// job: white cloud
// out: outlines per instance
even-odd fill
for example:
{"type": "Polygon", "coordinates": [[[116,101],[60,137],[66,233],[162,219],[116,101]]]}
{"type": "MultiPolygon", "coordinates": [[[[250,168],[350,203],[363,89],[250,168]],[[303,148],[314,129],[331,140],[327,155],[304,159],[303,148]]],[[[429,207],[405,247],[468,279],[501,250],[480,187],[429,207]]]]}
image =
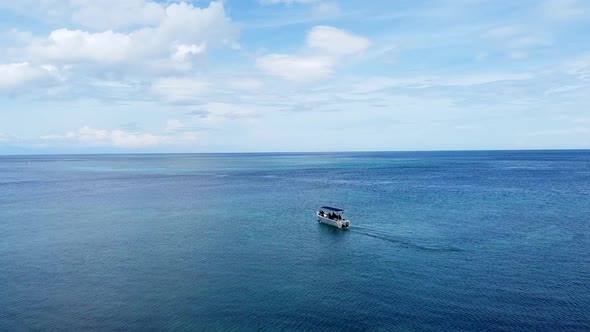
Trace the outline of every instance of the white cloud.
{"type": "Polygon", "coordinates": [[[166,141],[165,137],[144,133],[132,133],[121,130],[110,130],[96,129],[86,126],[77,131],[71,131],[65,134],[65,140],[76,141],[84,145],[97,146],[104,146],[127,147],[125,148],[134,147],[132,148],[155,146],[162,144],[166,141]]]}
{"type": "Polygon", "coordinates": [[[549,94],[557,94],[564,93],[577,90],[583,88],[587,87],[587,85],[581,84],[577,84],[573,85],[570,85],[560,86],[556,88],[549,89],[546,93],[549,94]]]}
{"type": "Polygon", "coordinates": [[[378,52],[377,59],[380,63],[391,64],[397,63],[399,54],[399,49],[398,47],[394,45],[395,46],[389,46],[384,48],[380,51],[378,52]]]}
{"type": "Polygon", "coordinates": [[[297,3],[302,4],[308,4],[313,3],[318,1],[316,0],[259,0],[259,4],[260,3],[264,5],[283,4],[287,4],[288,5],[297,3]]]}
{"type": "Polygon", "coordinates": [[[7,31],[9,32],[4,33],[5,36],[19,44],[28,44],[33,38],[33,36],[31,32],[23,31],[14,28],[7,31]]]}
{"type": "Polygon", "coordinates": [[[35,40],[29,47],[28,51],[33,57],[45,60],[72,61],[86,60],[101,63],[116,63],[131,58],[132,53],[139,52],[139,49],[135,48],[132,42],[130,35],[109,31],[98,33],[90,33],[85,31],[77,30],[60,29],[52,32],[46,40],[35,40]]]}
{"type": "MultiPolygon", "coordinates": [[[[130,72],[160,76],[169,76],[174,75],[185,74],[193,70],[193,63],[188,59],[181,61],[177,61],[173,59],[173,55],[169,58],[163,58],[150,60],[141,64],[141,66],[135,66],[134,68],[132,62],[130,65],[130,72]]],[[[117,68],[118,70],[123,71],[124,69],[117,68]]]]}
{"type": "Polygon", "coordinates": [[[499,26],[487,31],[484,35],[485,36],[503,44],[504,48],[508,50],[507,54],[510,59],[523,59],[528,57],[530,53],[528,50],[539,47],[548,46],[553,44],[553,40],[545,36],[539,36],[540,32],[538,31],[527,31],[521,27],[509,26],[499,26]]]}
{"type": "Polygon", "coordinates": [[[236,119],[253,118],[257,118],[262,109],[255,107],[246,105],[229,103],[215,102],[211,102],[204,105],[203,108],[209,113],[207,118],[214,122],[220,119],[236,119]]]}
{"type": "Polygon", "coordinates": [[[474,56],[475,61],[479,62],[483,61],[488,58],[489,54],[485,52],[479,52],[474,56]]]}
{"type": "Polygon", "coordinates": [[[529,80],[533,78],[532,74],[524,73],[483,73],[479,74],[476,74],[446,79],[443,79],[440,83],[440,85],[453,86],[467,86],[480,85],[499,82],[506,81],[518,81],[529,80]]]}
{"type": "Polygon", "coordinates": [[[524,51],[513,51],[508,53],[508,57],[512,59],[518,60],[525,59],[529,56],[529,53],[524,51]]]}
{"type": "Polygon", "coordinates": [[[256,79],[248,78],[234,78],[226,81],[225,84],[230,88],[235,90],[250,91],[261,91],[264,87],[264,82],[260,80],[256,79]]]}
{"type": "Polygon", "coordinates": [[[22,0],[16,1],[2,0],[0,3],[0,8],[4,8],[15,12],[21,15],[30,17],[41,18],[47,21],[60,21],[67,20],[71,9],[70,4],[68,0],[22,0]]]}
{"type": "Polygon", "coordinates": [[[567,74],[576,76],[579,80],[586,81],[590,81],[590,54],[588,54],[566,62],[564,66],[567,74]]]}
{"type": "Polygon", "coordinates": [[[151,86],[151,92],[164,101],[171,103],[178,103],[182,104],[191,103],[202,103],[206,101],[225,101],[229,99],[235,99],[239,93],[261,93],[265,87],[265,82],[259,79],[244,76],[232,77],[216,77],[194,76],[170,76],[160,78],[154,81],[151,86]]]}
{"type": "Polygon", "coordinates": [[[573,127],[575,128],[554,129],[546,130],[531,132],[527,133],[528,136],[567,136],[574,135],[589,134],[590,133],[590,129],[583,127],[573,127]]]}
{"type": "Polygon", "coordinates": [[[312,81],[328,78],[332,75],[334,63],[333,60],[327,57],[313,56],[295,56],[283,54],[272,54],[258,58],[256,63],[257,67],[261,69],[267,73],[287,80],[303,82],[312,81]]]}
{"type": "Polygon", "coordinates": [[[508,46],[515,48],[526,48],[540,46],[548,46],[552,44],[552,40],[544,38],[527,37],[523,37],[523,38],[516,39],[510,42],[508,46]]]}
{"type": "Polygon", "coordinates": [[[194,44],[192,45],[187,45],[183,44],[179,45],[176,47],[176,51],[173,55],[172,58],[177,61],[185,61],[188,56],[201,54],[205,52],[206,50],[206,45],[207,44],[203,43],[199,45],[198,46],[194,44]]]}
{"type": "Polygon", "coordinates": [[[586,0],[545,0],[541,6],[541,10],[547,18],[560,21],[571,21],[590,17],[590,3],[586,0]]]}
{"type": "Polygon", "coordinates": [[[73,22],[85,26],[98,29],[116,29],[136,25],[155,25],[162,20],[165,14],[165,8],[160,4],[155,2],[142,0],[102,0],[98,1],[92,0],[70,0],[70,4],[72,12],[71,17],[73,22]]]}
{"type": "Polygon", "coordinates": [[[590,124],[590,117],[586,117],[582,118],[578,118],[573,120],[574,124],[575,123],[590,124]]]}
{"type": "Polygon", "coordinates": [[[492,38],[498,38],[502,39],[515,36],[521,32],[521,29],[517,27],[513,26],[498,26],[488,30],[485,34],[485,36],[492,38]]]}
{"type": "Polygon", "coordinates": [[[224,45],[231,46],[238,34],[238,30],[225,14],[222,2],[214,1],[205,8],[198,8],[186,3],[175,3],[167,6],[157,25],[153,27],[145,27],[126,33],[109,30],[97,33],[79,30],[61,29],[52,31],[47,39],[36,39],[28,46],[27,51],[30,56],[36,59],[67,62],[76,61],[85,61],[106,64],[146,62],[169,58],[185,60],[187,56],[201,53],[205,51],[205,45],[224,45]]]}
{"type": "Polygon", "coordinates": [[[126,0],[29,0],[9,1],[1,0],[0,8],[5,8],[16,12],[22,15],[43,19],[63,26],[68,23],[72,23],[77,26],[90,28],[95,31],[106,30],[120,30],[143,26],[157,26],[165,18],[167,9],[171,3],[180,1],[126,0]]]}
{"type": "Polygon", "coordinates": [[[134,87],[134,84],[131,82],[125,82],[109,80],[97,80],[90,83],[93,86],[101,88],[105,88],[124,89],[128,89],[134,87]]]}
{"type": "Polygon", "coordinates": [[[313,81],[328,78],[333,74],[335,66],[345,57],[359,54],[366,50],[371,42],[367,39],[333,27],[323,26],[316,26],[308,32],[306,43],[306,49],[304,53],[296,55],[282,54],[271,54],[257,58],[256,66],[267,73],[290,81],[303,82],[313,81]]]}
{"type": "Polygon", "coordinates": [[[329,18],[336,17],[341,14],[341,10],[339,6],[336,2],[322,2],[313,6],[311,10],[312,15],[317,18],[329,18]]]}
{"type": "Polygon", "coordinates": [[[406,88],[421,89],[440,86],[474,86],[509,81],[520,81],[529,80],[533,78],[532,74],[524,73],[479,73],[469,75],[449,77],[429,76],[404,77],[400,78],[390,77],[370,77],[357,84],[351,91],[353,93],[365,93],[377,91],[390,88],[406,88]]]}
{"type": "Polygon", "coordinates": [[[183,123],[179,120],[173,119],[175,120],[168,120],[167,123],[165,130],[167,132],[171,132],[176,131],[185,127],[185,124],[183,123]]]}
{"type": "Polygon", "coordinates": [[[182,102],[195,101],[210,93],[211,91],[211,86],[209,82],[203,79],[188,77],[165,77],[157,80],[153,83],[151,88],[153,93],[162,97],[166,100],[172,102],[182,102]]]}
{"type": "Polygon", "coordinates": [[[37,66],[31,64],[27,62],[18,63],[0,64],[0,91],[4,90],[9,91],[23,87],[34,82],[48,82],[61,79],[61,75],[59,70],[57,67],[49,65],[37,66]]]}
{"type": "Polygon", "coordinates": [[[356,84],[354,88],[350,91],[353,93],[366,93],[394,87],[417,88],[426,88],[432,86],[437,77],[421,76],[404,78],[382,77],[370,77],[356,84]]]}
{"type": "Polygon", "coordinates": [[[196,133],[188,132],[177,134],[159,135],[148,133],[142,133],[130,132],[118,129],[114,130],[98,129],[87,126],[85,126],[76,131],[70,131],[62,135],[46,135],[38,137],[42,143],[49,143],[53,145],[74,145],[94,147],[140,148],[146,148],[164,145],[173,145],[194,143],[197,139],[196,133]]]}
{"type": "Polygon", "coordinates": [[[312,28],[307,37],[307,45],[310,49],[318,52],[324,54],[335,56],[355,55],[364,52],[369,46],[371,42],[367,39],[333,27],[325,26],[317,26],[312,28]]]}

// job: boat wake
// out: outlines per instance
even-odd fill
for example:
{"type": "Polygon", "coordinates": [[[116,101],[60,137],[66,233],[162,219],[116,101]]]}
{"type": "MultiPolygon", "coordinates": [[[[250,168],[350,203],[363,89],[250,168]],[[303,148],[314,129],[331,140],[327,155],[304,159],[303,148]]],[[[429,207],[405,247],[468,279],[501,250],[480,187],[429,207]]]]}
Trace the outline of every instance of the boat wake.
{"type": "Polygon", "coordinates": [[[465,251],[464,249],[450,245],[422,244],[407,240],[401,237],[392,235],[381,231],[358,226],[353,226],[355,227],[350,229],[351,232],[374,238],[392,243],[402,247],[407,248],[423,251],[438,252],[461,252],[465,251]]]}

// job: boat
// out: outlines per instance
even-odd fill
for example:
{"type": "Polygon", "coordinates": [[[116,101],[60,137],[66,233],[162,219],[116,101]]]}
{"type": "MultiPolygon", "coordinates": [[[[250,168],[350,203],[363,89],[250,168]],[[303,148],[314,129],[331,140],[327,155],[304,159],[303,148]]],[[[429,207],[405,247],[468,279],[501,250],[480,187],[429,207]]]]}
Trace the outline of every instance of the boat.
{"type": "Polygon", "coordinates": [[[344,218],[343,215],[345,211],[344,209],[334,207],[326,206],[321,206],[316,213],[318,218],[318,222],[330,225],[337,227],[341,229],[348,229],[350,226],[350,221],[344,218]]]}

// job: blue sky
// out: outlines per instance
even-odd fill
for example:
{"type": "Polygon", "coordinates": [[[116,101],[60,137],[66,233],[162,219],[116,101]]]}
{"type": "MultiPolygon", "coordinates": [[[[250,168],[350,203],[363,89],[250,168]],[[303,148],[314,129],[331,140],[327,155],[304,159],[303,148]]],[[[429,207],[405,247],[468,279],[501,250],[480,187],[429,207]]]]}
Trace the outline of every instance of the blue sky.
{"type": "Polygon", "coordinates": [[[383,1],[293,0],[161,1],[145,0],[41,0],[1,1],[0,6],[0,154],[42,153],[308,151],[503,149],[590,148],[590,2],[585,0],[526,0],[516,1],[470,0],[383,1]]]}

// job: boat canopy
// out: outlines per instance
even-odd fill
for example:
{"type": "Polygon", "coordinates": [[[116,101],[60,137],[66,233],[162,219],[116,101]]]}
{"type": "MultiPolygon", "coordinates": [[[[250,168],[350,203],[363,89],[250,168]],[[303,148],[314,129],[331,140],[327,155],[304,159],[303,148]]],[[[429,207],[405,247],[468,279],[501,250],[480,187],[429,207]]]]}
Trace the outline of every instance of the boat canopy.
{"type": "Polygon", "coordinates": [[[334,207],[327,206],[323,206],[319,209],[326,210],[336,212],[343,212],[346,210],[338,208],[334,207]]]}

